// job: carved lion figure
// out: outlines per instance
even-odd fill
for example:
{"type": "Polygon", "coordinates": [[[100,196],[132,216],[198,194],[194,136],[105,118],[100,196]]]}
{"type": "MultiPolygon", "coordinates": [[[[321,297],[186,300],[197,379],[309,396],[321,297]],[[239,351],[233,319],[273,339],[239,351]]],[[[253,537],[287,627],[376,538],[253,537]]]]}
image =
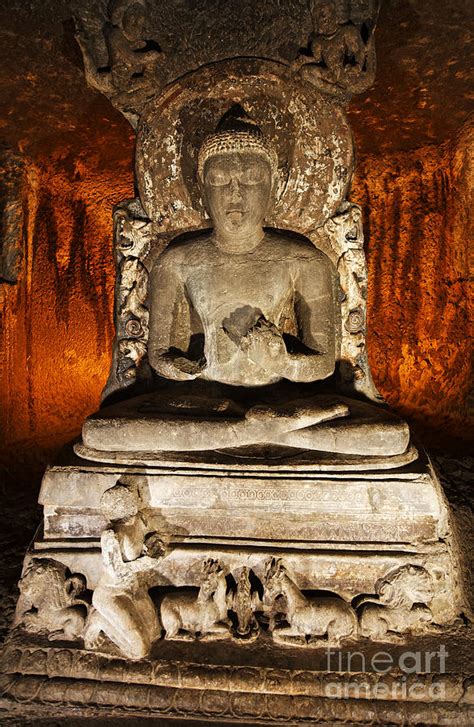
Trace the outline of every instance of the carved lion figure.
{"type": "Polygon", "coordinates": [[[378,599],[368,598],[361,604],[359,614],[360,634],[374,640],[382,640],[407,632],[413,632],[421,629],[432,620],[432,615],[428,605],[434,597],[433,581],[429,573],[422,566],[404,565],[389,573],[383,578],[378,580],[374,586],[378,599]]]}
{"type": "Polygon", "coordinates": [[[23,627],[27,632],[46,633],[50,640],[58,639],[75,640],[82,636],[88,611],[88,603],[80,598],[86,589],[86,578],[80,574],[71,574],[67,567],[60,563],[51,559],[34,559],[28,566],[19,584],[20,593],[13,625],[23,627]]]}

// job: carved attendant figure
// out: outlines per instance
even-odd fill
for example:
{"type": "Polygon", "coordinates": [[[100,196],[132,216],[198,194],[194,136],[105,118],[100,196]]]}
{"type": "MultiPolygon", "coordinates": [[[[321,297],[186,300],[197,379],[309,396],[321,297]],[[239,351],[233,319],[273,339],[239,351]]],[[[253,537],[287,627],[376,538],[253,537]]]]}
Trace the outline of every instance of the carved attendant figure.
{"type": "Polygon", "coordinates": [[[95,610],[91,615],[85,636],[85,648],[97,648],[100,644],[100,632],[105,633],[128,658],[136,659],[145,657],[149,652],[152,642],[162,634],[156,608],[148,592],[153,585],[157,566],[157,559],[163,552],[157,533],[147,534],[149,529],[139,510],[137,497],[129,488],[119,483],[105,492],[100,500],[104,515],[111,521],[111,526],[102,533],[101,541],[102,555],[105,567],[105,578],[94,590],[92,602],[95,610]]]}

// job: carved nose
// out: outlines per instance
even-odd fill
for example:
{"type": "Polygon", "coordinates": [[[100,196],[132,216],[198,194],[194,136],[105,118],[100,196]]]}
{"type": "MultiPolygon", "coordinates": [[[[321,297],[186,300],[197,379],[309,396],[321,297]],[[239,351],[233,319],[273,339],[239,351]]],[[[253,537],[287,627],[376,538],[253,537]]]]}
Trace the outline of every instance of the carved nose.
{"type": "Polygon", "coordinates": [[[236,177],[232,177],[230,183],[230,191],[231,199],[233,200],[240,199],[241,197],[241,191],[239,182],[236,177]]]}

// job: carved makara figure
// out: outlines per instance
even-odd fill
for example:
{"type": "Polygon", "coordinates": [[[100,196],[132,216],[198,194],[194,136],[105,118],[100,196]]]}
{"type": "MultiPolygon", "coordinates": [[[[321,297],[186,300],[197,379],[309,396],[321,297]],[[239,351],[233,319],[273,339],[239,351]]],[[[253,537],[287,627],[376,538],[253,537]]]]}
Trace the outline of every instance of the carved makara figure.
{"type": "Polygon", "coordinates": [[[152,642],[162,634],[156,607],[149,594],[149,589],[154,585],[158,561],[164,552],[164,547],[157,533],[153,532],[140,511],[138,496],[127,486],[120,483],[105,491],[101,499],[102,512],[111,524],[102,534],[101,546],[105,572],[103,579],[94,590],[92,601],[94,609],[89,618],[84,640],[86,648],[100,649],[103,644],[103,633],[128,657],[134,659],[142,658],[148,655],[152,642]]]}
{"type": "Polygon", "coordinates": [[[150,272],[148,361],[162,379],[155,394],[104,410],[86,420],[83,430],[83,443],[91,449],[106,451],[174,451],[207,450],[266,444],[356,455],[396,455],[407,451],[409,428],[394,415],[363,402],[358,402],[336,395],[333,385],[323,386],[318,382],[333,380],[340,335],[340,308],[337,273],[329,258],[305,237],[264,229],[264,219],[273,202],[277,160],[275,150],[249,117],[238,118],[225,114],[216,133],[206,138],[199,151],[198,171],[203,197],[214,226],[212,230],[184,240],[175,239],[157,259],[150,272]]]}
{"type": "Polygon", "coordinates": [[[84,597],[86,589],[86,579],[80,574],[71,574],[63,564],[48,558],[33,559],[28,566],[19,584],[20,594],[17,605],[13,626],[19,626],[29,632],[46,633],[49,639],[76,640],[82,636],[88,611],[88,604],[84,597]]]}
{"type": "MultiPolygon", "coordinates": [[[[308,597],[304,595],[291,578],[280,560],[273,559],[268,565],[264,580],[264,588],[263,605],[270,613],[277,599],[282,596],[285,604],[284,617],[290,626],[274,627],[272,633],[274,641],[304,645],[310,641],[325,638],[328,644],[337,645],[344,639],[357,636],[357,617],[352,607],[339,597],[308,597]]],[[[281,598],[277,608],[281,609],[281,598]]]]}
{"type": "Polygon", "coordinates": [[[231,604],[227,591],[227,584],[225,572],[217,561],[209,559],[203,563],[202,583],[197,594],[194,590],[186,592],[175,592],[165,596],[161,603],[161,619],[165,634],[165,639],[192,639],[198,635],[207,640],[219,640],[231,637],[230,622],[228,614],[231,604]]]}
{"type": "Polygon", "coordinates": [[[422,566],[407,565],[401,567],[390,573],[376,583],[375,588],[377,598],[365,598],[359,608],[360,634],[375,640],[385,641],[400,638],[401,634],[408,632],[413,633],[423,631],[432,620],[432,615],[429,605],[434,596],[434,589],[433,580],[428,572],[422,566]]]}

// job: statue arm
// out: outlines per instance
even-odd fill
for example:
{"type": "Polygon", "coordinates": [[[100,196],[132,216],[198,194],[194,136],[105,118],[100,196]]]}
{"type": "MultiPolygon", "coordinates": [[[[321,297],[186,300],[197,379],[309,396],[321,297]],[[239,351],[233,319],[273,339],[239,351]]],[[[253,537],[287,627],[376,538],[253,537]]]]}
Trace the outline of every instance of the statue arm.
{"type": "Polygon", "coordinates": [[[103,560],[107,570],[111,573],[119,580],[131,575],[131,574],[155,570],[159,561],[155,558],[145,555],[140,556],[136,559],[132,561],[124,561],[121,550],[119,541],[115,532],[111,529],[107,529],[102,533],[101,540],[101,547],[103,560]]]}
{"type": "Polygon", "coordinates": [[[299,270],[295,287],[295,308],[301,334],[301,341],[308,349],[303,352],[288,353],[286,378],[294,381],[307,382],[328,378],[335,370],[335,345],[336,335],[335,331],[334,280],[334,273],[330,261],[325,256],[315,260],[309,261],[299,270]]]}
{"type": "Polygon", "coordinates": [[[128,571],[123,559],[118,539],[116,533],[111,529],[107,529],[103,531],[101,538],[101,545],[102,557],[107,570],[112,573],[115,577],[119,578],[125,576],[128,571]]]}
{"type": "Polygon", "coordinates": [[[151,557],[146,555],[143,555],[133,561],[131,561],[127,564],[130,572],[137,574],[156,570],[159,563],[159,559],[151,557]]]}
{"type": "Polygon", "coordinates": [[[152,271],[150,278],[151,301],[150,308],[150,329],[148,349],[148,353],[150,364],[157,373],[165,378],[178,381],[191,380],[197,378],[201,372],[201,363],[188,358],[184,351],[189,346],[190,334],[190,306],[186,295],[184,283],[179,276],[179,267],[174,268],[168,261],[165,254],[162,261],[158,260],[152,271]]]}

